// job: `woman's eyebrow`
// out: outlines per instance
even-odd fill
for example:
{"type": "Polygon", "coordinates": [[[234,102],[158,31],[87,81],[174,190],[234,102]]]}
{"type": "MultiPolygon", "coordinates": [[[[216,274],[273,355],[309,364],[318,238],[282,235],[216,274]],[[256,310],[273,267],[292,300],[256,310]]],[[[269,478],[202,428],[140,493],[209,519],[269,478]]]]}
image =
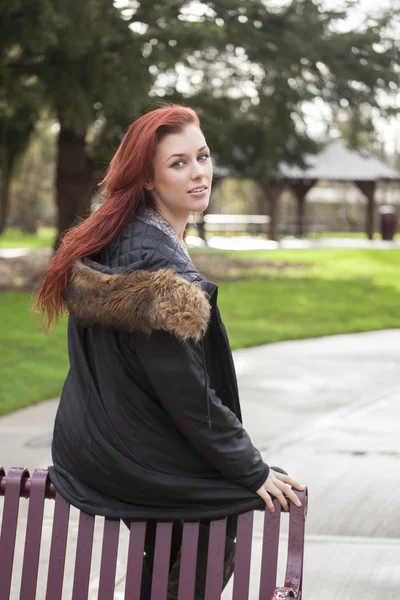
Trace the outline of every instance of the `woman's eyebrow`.
{"type": "MultiPolygon", "coordinates": [[[[173,157],[179,157],[186,156],[186,153],[177,153],[170,155],[168,159],[164,162],[166,162],[172,158],[173,157]]],[[[205,146],[201,147],[197,152],[199,152],[207,148],[206,144],[205,146]]]]}

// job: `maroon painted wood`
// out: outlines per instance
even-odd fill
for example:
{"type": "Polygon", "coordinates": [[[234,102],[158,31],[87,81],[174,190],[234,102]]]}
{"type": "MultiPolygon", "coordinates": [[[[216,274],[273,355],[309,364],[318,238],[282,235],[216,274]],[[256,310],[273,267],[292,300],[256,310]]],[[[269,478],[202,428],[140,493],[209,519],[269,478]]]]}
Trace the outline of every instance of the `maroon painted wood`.
{"type": "Polygon", "coordinates": [[[61,497],[57,492],[55,500],[52,535],[50,550],[49,564],[46,595],[45,600],[61,600],[62,596],[62,590],[65,564],[70,508],[70,504],[61,497]]]}
{"type": "MultiPolygon", "coordinates": [[[[20,497],[29,498],[32,480],[29,476],[29,472],[25,469],[21,468],[13,468],[12,471],[18,471],[22,470],[27,472],[28,474],[22,479],[21,484],[20,497]]],[[[56,490],[48,478],[46,485],[46,491],[45,498],[55,498],[56,490]]],[[[6,484],[7,486],[7,476],[0,474],[0,496],[5,494],[6,484]]]]}
{"type": "Polygon", "coordinates": [[[239,516],[238,521],[236,543],[233,591],[232,600],[248,600],[249,594],[250,571],[251,563],[252,539],[253,530],[254,512],[250,511],[239,516]]]}
{"type": "MultiPolygon", "coordinates": [[[[0,495],[5,495],[0,540],[0,597],[8,598],[10,594],[20,496],[29,498],[28,516],[22,573],[20,598],[24,600],[34,599],[37,581],[44,503],[45,498],[56,498],[46,594],[46,600],[61,600],[70,506],[54,489],[48,478],[47,470],[36,470],[30,479],[27,469],[10,469],[6,476],[4,469],[0,467],[0,495]]],[[[276,587],[276,581],[281,507],[277,500],[273,501],[276,513],[272,514],[265,508],[259,600],[301,599],[302,587],[305,522],[307,511],[307,489],[303,492],[296,492],[302,503],[301,509],[290,503],[288,551],[286,575],[284,587],[276,587]]],[[[232,600],[248,600],[249,590],[252,535],[254,512],[239,515],[232,600]]],[[[95,517],[80,513],[72,600],[87,600],[88,595],[95,517]]],[[[211,521],[208,550],[205,600],[219,600],[221,595],[226,527],[226,519],[211,521]]],[[[98,599],[103,600],[112,599],[115,591],[115,578],[119,533],[119,520],[105,519],[98,599]]],[[[146,521],[131,521],[125,591],[125,600],[140,600],[146,521]]],[[[190,600],[194,597],[197,547],[199,536],[199,522],[184,522],[178,600],[190,600]]],[[[157,527],[151,600],[167,600],[168,572],[172,530],[172,522],[158,522],[157,527]]]]}
{"type": "Polygon", "coordinates": [[[120,526],[120,520],[106,518],[104,522],[103,539],[100,572],[99,583],[98,600],[113,600],[114,596],[116,567],[118,551],[118,545],[120,526]]]}
{"type": "Polygon", "coordinates": [[[259,600],[270,600],[276,585],[279,538],[281,507],[277,499],[273,501],[275,512],[271,513],[267,506],[265,507],[264,518],[263,542],[260,581],[259,600]]]}
{"type": "Polygon", "coordinates": [[[294,597],[300,600],[302,589],[303,565],[305,530],[305,523],[307,512],[308,502],[307,489],[303,492],[295,492],[302,503],[302,507],[297,507],[291,502],[290,507],[288,549],[287,564],[285,580],[285,587],[293,591],[294,597]]]}
{"type": "Polygon", "coordinates": [[[0,590],[4,598],[8,599],[10,594],[11,582],[15,548],[15,544],[19,506],[19,501],[21,486],[25,478],[29,477],[29,473],[26,469],[20,468],[9,469],[6,477],[2,476],[2,492],[5,496],[4,500],[2,526],[0,536],[0,590]]]}
{"type": "Polygon", "coordinates": [[[199,521],[195,522],[185,522],[183,527],[182,544],[180,566],[178,596],[178,600],[193,600],[195,592],[196,563],[199,532],[199,521]]]}
{"type": "Polygon", "coordinates": [[[222,585],[224,562],[225,543],[226,531],[226,518],[223,519],[212,521],[210,525],[210,530],[207,563],[207,571],[205,589],[205,600],[220,600],[222,585]]]}
{"type": "Polygon", "coordinates": [[[154,559],[151,594],[151,600],[166,600],[167,598],[168,581],[172,531],[173,524],[171,520],[167,522],[157,522],[154,558],[154,559]]]}
{"type": "Polygon", "coordinates": [[[127,565],[125,588],[125,600],[140,600],[140,594],[142,575],[143,558],[144,554],[144,548],[146,529],[146,521],[131,521],[127,565]]]}
{"type": "Polygon", "coordinates": [[[35,600],[37,583],[41,537],[46,486],[48,475],[47,470],[41,470],[37,469],[32,472],[25,542],[20,593],[20,598],[24,600],[35,600]]]}
{"type": "Polygon", "coordinates": [[[88,594],[91,562],[93,542],[94,525],[95,517],[81,512],[80,515],[77,544],[76,553],[72,600],[87,600],[88,594]]]}

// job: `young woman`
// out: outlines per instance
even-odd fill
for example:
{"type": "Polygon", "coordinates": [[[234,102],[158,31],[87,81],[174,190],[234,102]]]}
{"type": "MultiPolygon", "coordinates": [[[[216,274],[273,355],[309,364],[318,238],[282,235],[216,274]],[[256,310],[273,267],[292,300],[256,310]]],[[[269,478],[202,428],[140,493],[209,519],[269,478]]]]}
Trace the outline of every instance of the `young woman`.
{"type": "MultiPolygon", "coordinates": [[[[218,286],[204,279],[191,261],[183,238],[190,214],[204,212],[210,199],[213,171],[210,153],[196,113],[188,107],[172,105],[152,110],[132,123],[110,164],[105,179],[107,196],[101,207],[82,223],[67,232],[41,283],[35,304],[47,318],[46,332],[53,319],[68,311],[68,344],[70,363],[55,422],[50,477],[57,490],[72,504],[87,513],[127,519],[138,518],[175,520],[170,566],[172,570],[178,559],[182,519],[200,520],[205,532],[210,519],[228,517],[224,586],[232,573],[237,514],[266,505],[273,512],[272,495],[287,509],[287,498],[299,506],[299,501],[292,488],[303,489],[295,480],[266,464],[243,427],[236,378],[228,339],[217,305],[218,286]]],[[[147,539],[142,598],[149,597],[154,531],[150,525],[147,539]]],[[[202,598],[201,582],[196,587],[196,598],[202,598]]]]}

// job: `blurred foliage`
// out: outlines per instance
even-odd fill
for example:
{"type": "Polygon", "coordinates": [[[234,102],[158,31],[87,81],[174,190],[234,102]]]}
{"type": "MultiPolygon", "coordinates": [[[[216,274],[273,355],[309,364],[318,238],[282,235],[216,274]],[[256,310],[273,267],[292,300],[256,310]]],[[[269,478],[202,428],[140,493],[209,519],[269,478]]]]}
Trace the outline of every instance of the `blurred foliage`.
{"type": "Polygon", "coordinates": [[[37,120],[26,151],[18,162],[10,189],[10,207],[9,222],[15,227],[20,227],[23,232],[34,233],[41,222],[53,222],[54,212],[54,181],[56,158],[56,134],[52,131],[53,119],[44,113],[41,118],[37,120]]]}
{"type": "Polygon", "coordinates": [[[29,55],[36,58],[57,41],[56,34],[57,17],[49,0],[38,0],[34,3],[21,0],[11,0],[1,4],[0,13],[0,173],[1,182],[0,193],[0,233],[4,230],[10,202],[9,190],[11,181],[19,158],[27,148],[30,136],[34,130],[35,123],[39,116],[45,89],[44,82],[40,79],[35,71],[26,68],[24,56],[29,55]]]}
{"type": "Polygon", "coordinates": [[[343,27],[346,10],[324,10],[321,3],[313,0],[294,0],[282,6],[260,0],[205,0],[200,3],[178,0],[158,0],[154,3],[137,0],[68,0],[11,0],[0,8],[1,43],[0,88],[3,126],[2,145],[2,171],[9,170],[5,156],[16,156],[25,148],[40,106],[47,106],[60,125],[56,185],[60,232],[87,211],[90,197],[130,122],[145,112],[154,99],[187,103],[198,111],[217,165],[232,175],[260,180],[275,176],[280,161],[302,164],[304,155],[317,150],[317,144],[308,135],[303,116],[303,103],[319,98],[334,108],[346,106],[354,118],[376,106],[382,115],[396,111],[393,99],[398,88],[398,45],[391,27],[395,13],[388,11],[378,18],[367,17],[358,30],[343,27]],[[386,94],[386,107],[381,106],[382,91],[386,94]]]}

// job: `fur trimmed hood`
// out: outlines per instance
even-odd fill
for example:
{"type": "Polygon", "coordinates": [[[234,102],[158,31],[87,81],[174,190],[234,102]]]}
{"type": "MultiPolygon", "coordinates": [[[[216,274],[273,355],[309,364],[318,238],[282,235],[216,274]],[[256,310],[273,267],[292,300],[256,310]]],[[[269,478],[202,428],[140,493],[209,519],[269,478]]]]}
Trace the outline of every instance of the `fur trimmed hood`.
{"type": "Polygon", "coordinates": [[[164,330],[173,333],[182,340],[189,339],[200,340],[207,330],[211,308],[207,296],[203,291],[199,282],[189,282],[179,275],[171,268],[162,268],[156,271],[139,270],[108,274],[86,265],[80,259],[72,263],[68,285],[64,290],[63,297],[69,313],[88,325],[98,324],[127,332],[139,331],[149,333],[154,330],[164,330]]]}

